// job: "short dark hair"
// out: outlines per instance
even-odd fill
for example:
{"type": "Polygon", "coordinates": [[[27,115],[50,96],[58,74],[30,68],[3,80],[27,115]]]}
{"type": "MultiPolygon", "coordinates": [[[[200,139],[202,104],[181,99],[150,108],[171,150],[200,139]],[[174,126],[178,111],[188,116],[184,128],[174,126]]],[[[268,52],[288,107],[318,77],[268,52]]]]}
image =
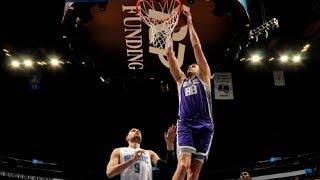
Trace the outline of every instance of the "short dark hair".
{"type": "Polygon", "coordinates": [[[252,172],[250,168],[246,167],[245,168],[241,168],[240,171],[239,175],[240,174],[243,172],[248,172],[250,176],[252,176],[252,172]]]}

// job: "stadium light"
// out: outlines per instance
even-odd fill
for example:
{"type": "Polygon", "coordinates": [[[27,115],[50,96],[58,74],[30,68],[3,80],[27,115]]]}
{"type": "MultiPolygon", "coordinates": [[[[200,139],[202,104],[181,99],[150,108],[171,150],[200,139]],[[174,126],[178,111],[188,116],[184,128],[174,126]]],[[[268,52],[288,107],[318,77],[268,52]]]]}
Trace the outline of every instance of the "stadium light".
{"type": "Polygon", "coordinates": [[[288,62],[289,58],[290,57],[286,55],[282,55],[280,58],[280,61],[283,63],[288,62]]]}
{"type": "Polygon", "coordinates": [[[11,66],[14,68],[18,68],[20,65],[19,61],[15,60],[12,60],[11,62],[11,66]]]}
{"type": "Polygon", "coordinates": [[[31,60],[24,60],[24,65],[27,67],[32,67],[33,63],[31,60]]]}
{"type": "Polygon", "coordinates": [[[310,47],[311,45],[310,44],[306,44],[301,51],[302,52],[303,52],[307,51],[310,47]]]}
{"type": "Polygon", "coordinates": [[[262,57],[260,55],[256,54],[251,56],[251,61],[254,63],[259,63],[261,61],[262,57]]]}
{"type": "Polygon", "coordinates": [[[299,55],[295,55],[292,59],[292,60],[294,63],[298,63],[301,62],[301,56],[299,55]]]}
{"type": "Polygon", "coordinates": [[[50,62],[53,67],[55,67],[59,66],[60,61],[59,63],[58,59],[54,58],[53,60],[52,58],[50,62]]]}

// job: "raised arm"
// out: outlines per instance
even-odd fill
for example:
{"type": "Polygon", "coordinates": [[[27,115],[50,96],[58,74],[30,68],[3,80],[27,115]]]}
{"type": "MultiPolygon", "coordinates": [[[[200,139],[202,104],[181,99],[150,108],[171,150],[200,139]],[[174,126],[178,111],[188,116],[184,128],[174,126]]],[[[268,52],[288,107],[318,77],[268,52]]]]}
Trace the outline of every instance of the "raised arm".
{"type": "Polygon", "coordinates": [[[210,68],[208,64],[205,56],[202,50],[201,44],[198,36],[193,25],[192,18],[192,16],[190,12],[190,9],[184,8],[183,7],[182,12],[187,18],[187,21],[190,39],[194,52],[195,58],[197,63],[199,67],[199,73],[200,77],[203,81],[209,85],[210,85],[210,79],[211,75],[210,68]]]}
{"type": "Polygon", "coordinates": [[[164,137],[166,144],[168,152],[169,151],[173,151],[174,149],[174,145],[176,134],[176,125],[172,124],[174,125],[172,125],[168,128],[167,132],[164,133],[164,137]]]}
{"type": "Polygon", "coordinates": [[[176,127],[175,125],[171,125],[168,129],[167,132],[164,133],[164,137],[166,144],[167,152],[166,159],[164,160],[160,159],[160,157],[154,152],[150,150],[149,150],[151,158],[153,165],[157,166],[161,164],[159,163],[166,163],[164,164],[171,163],[172,163],[172,159],[174,159],[173,153],[174,149],[174,143],[176,135],[176,127]]]}
{"type": "Polygon", "coordinates": [[[173,42],[171,39],[171,42],[168,48],[167,49],[167,58],[170,70],[170,72],[172,76],[176,82],[178,86],[180,85],[184,76],[184,74],[181,70],[179,66],[178,62],[174,54],[173,47],[173,42]]]}
{"type": "Polygon", "coordinates": [[[107,166],[106,173],[109,178],[111,178],[117,175],[118,175],[128,167],[138,160],[140,157],[144,152],[143,150],[136,151],[132,159],[129,160],[121,163],[119,165],[120,159],[120,150],[121,149],[117,148],[115,149],[114,149],[110,157],[110,158],[109,162],[107,166]]]}

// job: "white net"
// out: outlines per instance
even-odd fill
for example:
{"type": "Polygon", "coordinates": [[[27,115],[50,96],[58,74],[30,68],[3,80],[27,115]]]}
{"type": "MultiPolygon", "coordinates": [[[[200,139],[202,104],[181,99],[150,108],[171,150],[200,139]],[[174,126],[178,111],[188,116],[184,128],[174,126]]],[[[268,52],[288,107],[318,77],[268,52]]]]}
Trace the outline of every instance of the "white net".
{"type": "Polygon", "coordinates": [[[156,48],[165,49],[167,48],[169,44],[171,39],[171,35],[174,29],[178,22],[179,17],[181,4],[178,0],[163,0],[159,1],[153,0],[139,0],[137,4],[137,11],[143,22],[150,27],[151,33],[149,34],[150,44],[156,48]]]}
{"type": "Polygon", "coordinates": [[[62,23],[63,22],[66,14],[69,9],[72,9],[72,4],[73,6],[74,2],[66,2],[65,4],[64,11],[62,19],[62,23]]]}

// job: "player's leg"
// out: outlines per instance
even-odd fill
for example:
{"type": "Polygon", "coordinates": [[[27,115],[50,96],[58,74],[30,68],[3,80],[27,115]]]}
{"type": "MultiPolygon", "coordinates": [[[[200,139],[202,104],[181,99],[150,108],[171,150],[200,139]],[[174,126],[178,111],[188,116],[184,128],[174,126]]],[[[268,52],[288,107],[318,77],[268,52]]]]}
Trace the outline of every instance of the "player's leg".
{"type": "Polygon", "coordinates": [[[213,135],[213,125],[211,119],[199,119],[199,120],[196,126],[193,126],[194,138],[194,144],[196,148],[196,154],[192,157],[192,161],[190,169],[188,172],[188,180],[196,180],[198,179],[204,162],[208,156],[210,149],[212,141],[213,135]]]}
{"type": "Polygon", "coordinates": [[[177,150],[178,162],[176,170],[172,179],[175,180],[184,180],[185,177],[188,169],[190,168],[191,164],[192,154],[195,154],[196,150],[193,144],[193,141],[192,132],[190,128],[190,120],[186,119],[181,119],[183,120],[178,120],[177,125],[177,150]]]}
{"type": "Polygon", "coordinates": [[[173,176],[172,180],[184,180],[187,173],[187,170],[190,168],[191,164],[191,157],[192,157],[190,153],[186,153],[184,154],[180,154],[178,157],[178,162],[176,170],[173,176]]]}
{"type": "Polygon", "coordinates": [[[205,159],[201,159],[201,160],[198,158],[192,158],[192,162],[187,174],[188,176],[187,180],[198,180],[202,167],[204,160],[205,159]]]}

